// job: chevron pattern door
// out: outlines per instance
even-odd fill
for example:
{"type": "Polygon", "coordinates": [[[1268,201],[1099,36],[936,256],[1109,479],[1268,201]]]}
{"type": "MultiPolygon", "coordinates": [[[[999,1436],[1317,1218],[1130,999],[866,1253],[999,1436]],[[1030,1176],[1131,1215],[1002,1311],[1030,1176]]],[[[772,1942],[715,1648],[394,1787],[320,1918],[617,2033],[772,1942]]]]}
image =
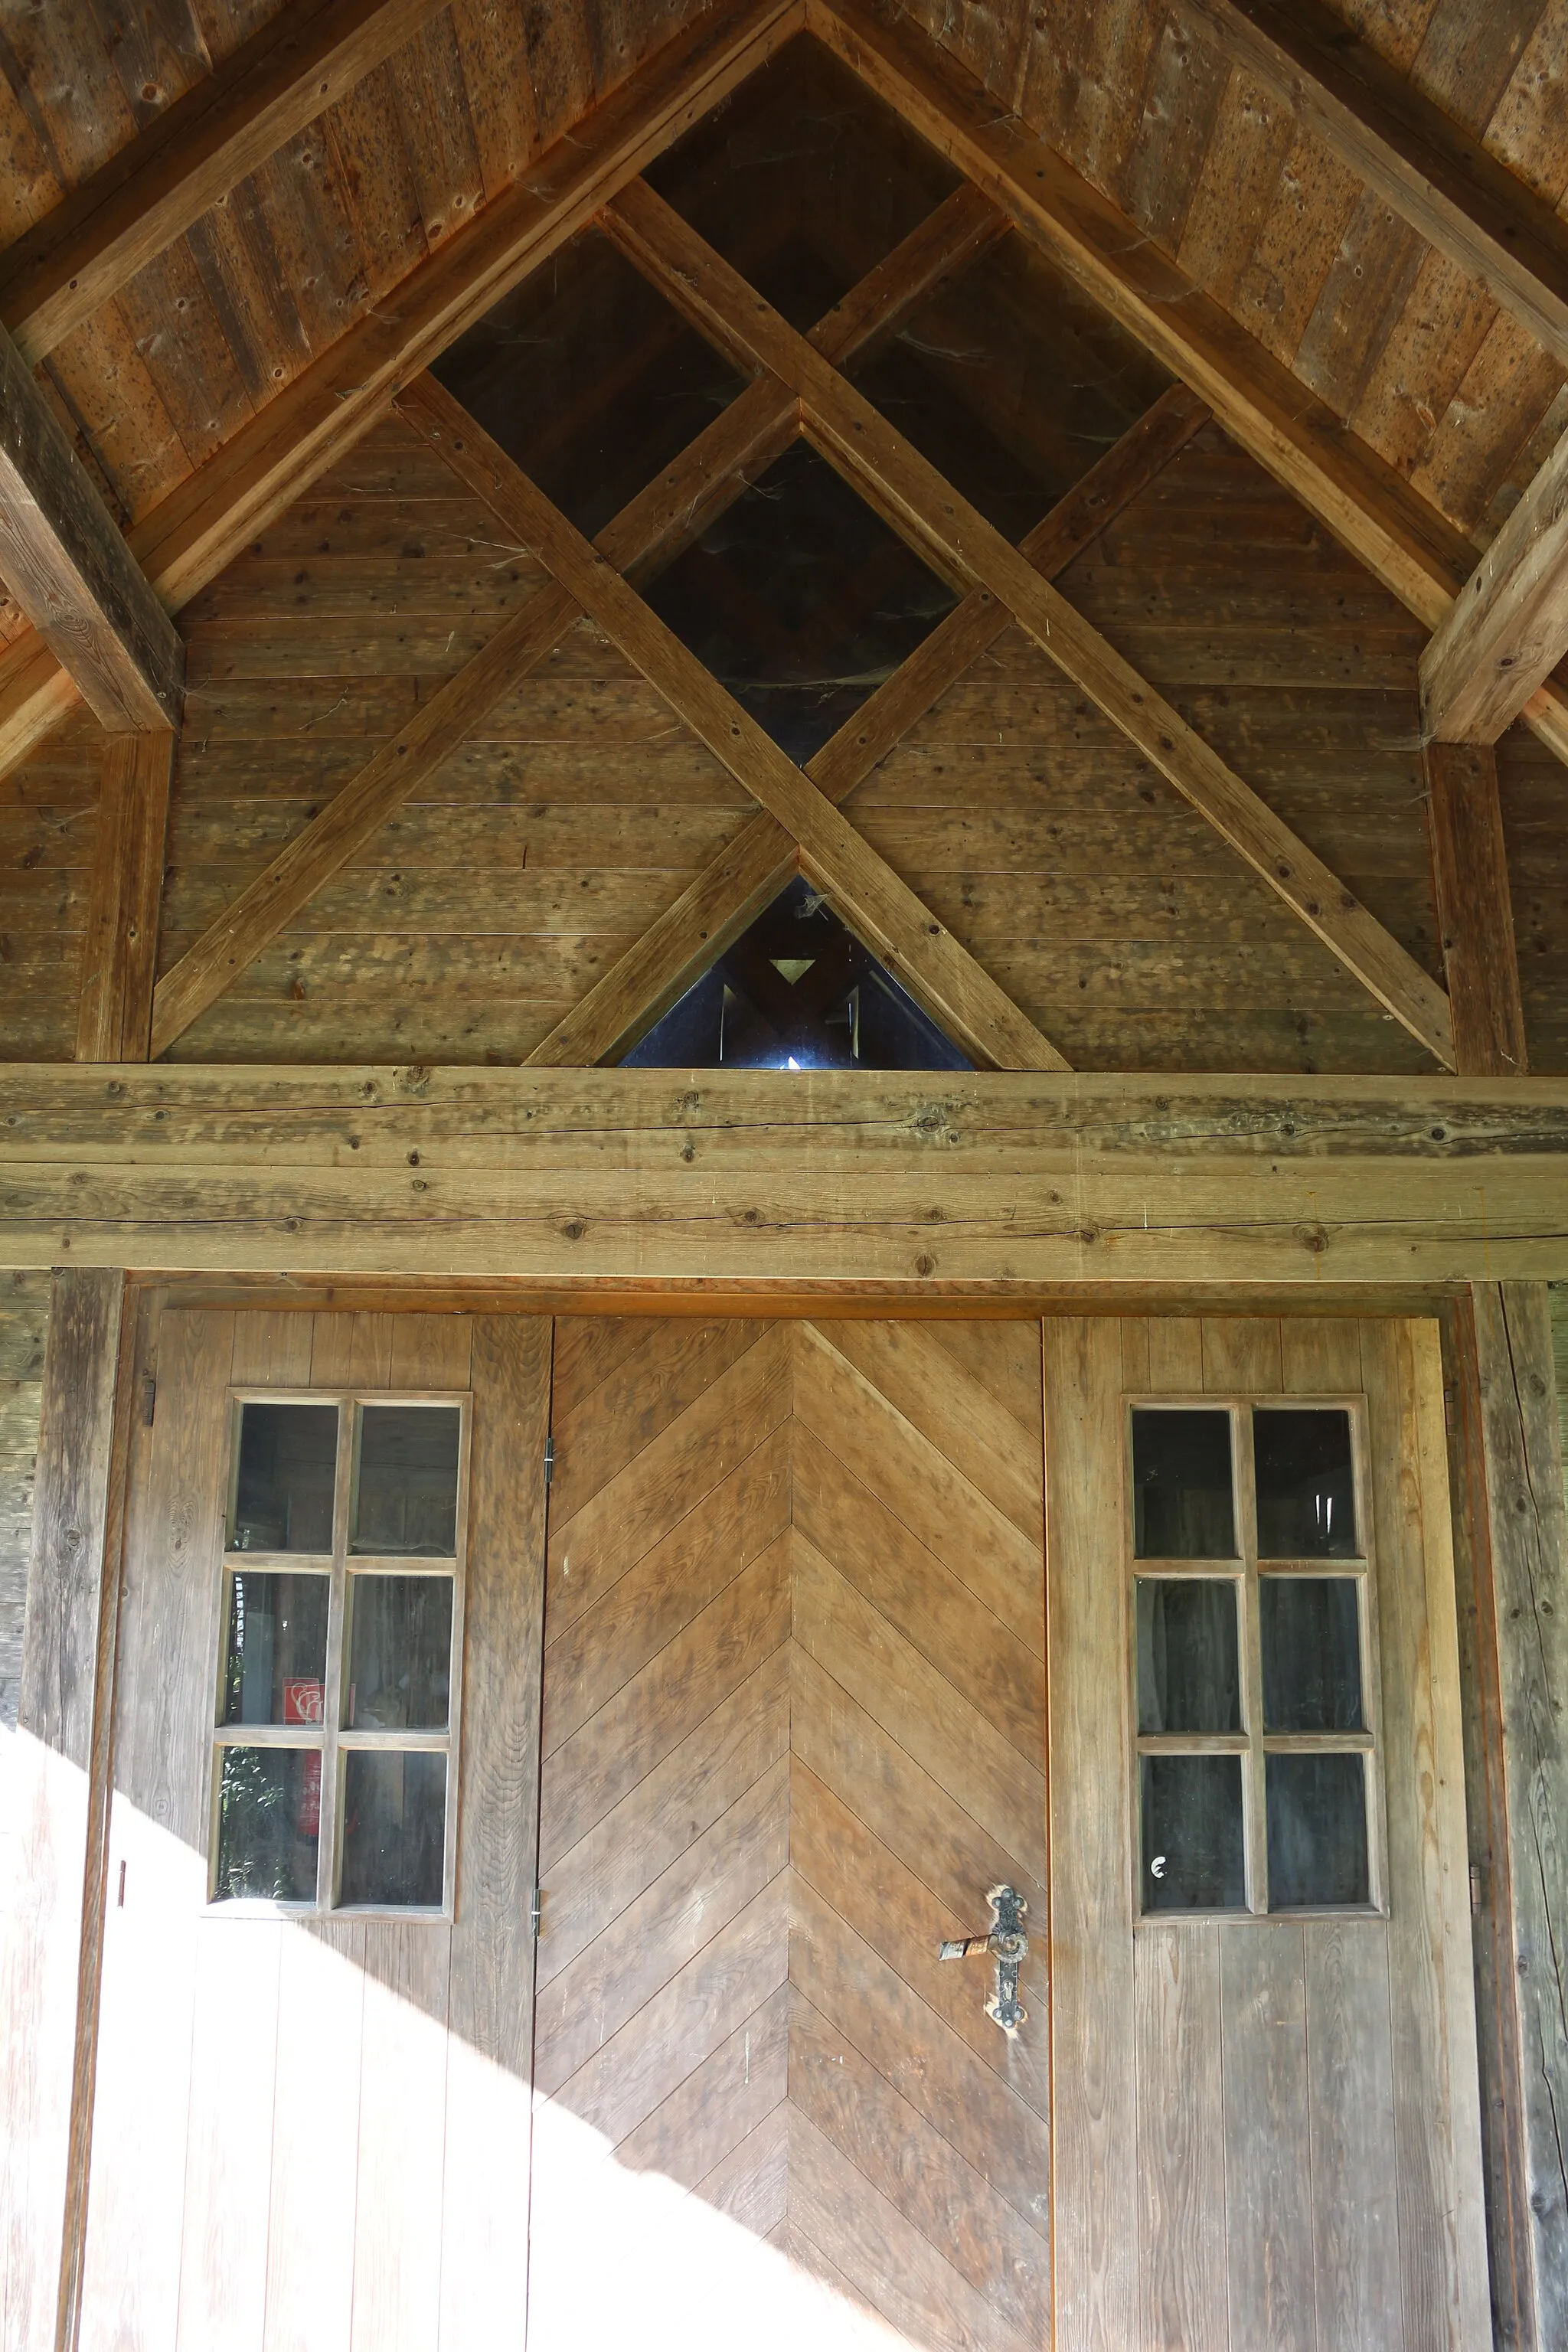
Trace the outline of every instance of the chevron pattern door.
{"type": "Polygon", "coordinates": [[[531,2352],[636,2342],[698,2352],[874,2346],[936,2352],[1037,2352],[1051,2340],[1045,1637],[1039,1326],[581,1319],[558,1324],[545,1638],[539,1968],[529,2335],[531,2352]],[[989,1927],[988,1889],[1005,1881],[1027,1902],[1023,2025],[1011,2039],[985,2013],[992,1959],[939,1960],[940,1943],[989,1927]]]}

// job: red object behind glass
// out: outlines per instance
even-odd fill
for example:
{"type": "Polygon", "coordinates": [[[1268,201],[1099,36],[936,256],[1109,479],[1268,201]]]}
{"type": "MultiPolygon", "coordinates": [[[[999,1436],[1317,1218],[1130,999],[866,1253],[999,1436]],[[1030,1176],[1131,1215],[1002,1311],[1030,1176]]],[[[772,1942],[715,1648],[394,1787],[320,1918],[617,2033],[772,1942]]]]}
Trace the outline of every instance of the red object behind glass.
{"type": "MultiPolygon", "coordinates": [[[[283,1719],[285,1723],[321,1724],[323,1717],[324,1688],[320,1678],[295,1678],[283,1681],[283,1719]]],[[[319,1834],[322,1759],[318,1751],[308,1756],[300,1799],[296,1824],[297,1834],[313,1836],[319,1834]]]]}

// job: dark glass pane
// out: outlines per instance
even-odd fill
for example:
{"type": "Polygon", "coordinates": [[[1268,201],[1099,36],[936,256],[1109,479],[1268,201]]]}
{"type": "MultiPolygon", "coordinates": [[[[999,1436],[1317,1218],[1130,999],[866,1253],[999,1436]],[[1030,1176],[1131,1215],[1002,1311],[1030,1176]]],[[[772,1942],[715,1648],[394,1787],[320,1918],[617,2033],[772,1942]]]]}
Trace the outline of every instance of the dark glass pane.
{"type": "Polygon", "coordinates": [[[455,1552],[460,1414],[457,1407],[367,1406],[363,1409],[352,1550],[357,1553],[449,1557],[455,1552]]]}
{"type": "Polygon", "coordinates": [[[1362,1906],[1370,1900],[1363,1761],[1360,1753],[1269,1755],[1266,1759],[1269,1906],[1274,1911],[1326,1906],[1362,1906]]]}
{"type": "Polygon", "coordinates": [[[803,331],[808,330],[953,190],[958,175],[817,42],[798,37],[647,171],[657,190],[776,308],[803,331]]]}
{"type": "Polygon", "coordinates": [[[1142,1899],[1143,1911],[1239,1909],[1246,1907],[1241,1760],[1238,1756],[1144,1755],[1140,1759],[1142,1794],[1142,1899]]]}
{"type": "Polygon", "coordinates": [[[350,1580],[352,1623],[349,1670],[344,1697],[345,1721],[349,1727],[442,1728],[448,1721],[454,1580],[449,1577],[361,1575],[350,1580]]]}
{"type": "Polygon", "coordinates": [[[873,346],[849,371],[859,387],[955,487],[1012,541],[1020,540],[1146,410],[1170,382],[1163,370],[1016,231],[923,303],[893,336],[873,346]]]}
{"type": "Polygon", "coordinates": [[[1135,1556],[1139,1558],[1227,1559],[1236,1557],[1229,1412],[1213,1409],[1134,1409],[1132,1433],[1135,1556]]]}
{"type": "Polygon", "coordinates": [[[819,750],[920,644],[958,599],[816,451],[797,442],[644,592],[655,611],[787,753],[802,764],[819,750]]]}
{"type": "Polygon", "coordinates": [[[340,1902],[345,1906],[439,1906],[442,1900],[447,1759],[443,1754],[348,1751],[343,1755],[344,1817],[340,1902]]]}
{"type": "Polygon", "coordinates": [[[236,1570],[228,1579],[225,1660],[220,1719],[225,1724],[321,1722],[324,1690],[330,1580],[325,1573],[279,1573],[236,1570]]]}
{"type": "Polygon", "coordinates": [[[589,230],[563,248],[433,362],[433,373],[582,531],[592,537],[684,448],[739,392],[742,379],[600,233],[589,230]]]}
{"type": "Polygon", "coordinates": [[[1273,1732],[1326,1732],[1363,1729],[1358,1590],[1355,1578],[1313,1579],[1270,1576],[1259,1580],[1264,1730],[1273,1732]]]}
{"type": "Polygon", "coordinates": [[[1357,1547],[1350,1413],[1342,1409],[1255,1409],[1253,1418],[1259,1557],[1268,1559],[1355,1557],[1357,1547]]]}
{"type": "Polygon", "coordinates": [[[216,1899],[262,1898],[292,1902],[315,1902],[322,1757],[316,1750],[227,1747],[221,1750],[216,1899]]]}
{"type": "Polygon", "coordinates": [[[1139,1728],[1142,1733],[1226,1733],[1241,1729],[1240,1687],[1236,1588],[1230,1581],[1192,1577],[1167,1580],[1139,1580],[1137,1590],[1139,1728]]]}
{"type": "Polygon", "coordinates": [[[332,1543],[332,1517],[339,1413],[336,1406],[247,1402],[241,1409],[241,1433],[231,1549],[330,1553],[332,1543]]]}
{"type": "Polygon", "coordinates": [[[734,1066],[814,1069],[827,1067],[967,1068],[970,1063],[851,933],[804,877],[796,877],[742,936],[624,1058],[626,1064],[664,1067],[734,1066]]]}

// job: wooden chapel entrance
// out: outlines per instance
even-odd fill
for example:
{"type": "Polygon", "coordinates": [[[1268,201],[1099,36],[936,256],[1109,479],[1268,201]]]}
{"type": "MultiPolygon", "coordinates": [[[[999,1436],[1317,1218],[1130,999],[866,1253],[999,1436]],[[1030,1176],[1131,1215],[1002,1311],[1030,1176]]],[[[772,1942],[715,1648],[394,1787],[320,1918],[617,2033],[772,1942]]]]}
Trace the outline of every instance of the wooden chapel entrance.
{"type": "Polygon", "coordinates": [[[1111,1316],[974,1322],[239,1312],[167,1307],[157,1328],[155,1412],[132,1429],[102,1979],[81,2269],[81,2351],[453,2352],[503,2343],[549,2352],[593,2341],[955,2352],[1131,2351],[1479,2352],[1488,2333],[1455,1602],[1436,1326],[1414,1320],[1111,1316]],[[1258,1413],[1329,1419],[1352,1450],[1323,1488],[1354,1521],[1317,1543],[1268,1501],[1258,1413]],[[1229,1501],[1188,1496],[1160,1535],[1134,1493],[1140,1412],[1206,1415],[1229,1501]],[[989,1927],[988,1890],[1007,1883],[1028,1905],[1017,2035],[987,2016],[991,1958],[942,1961],[940,1944],[989,1927]],[[1173,1706],[1183,1625],[1237,1627],[1231,1714],[1145,1717],[1150,1657],[1173,1706]],[[1269,1685],[1320,1624],[1337,1645],[1329,1728],[1282,1729],[1269,1685]],[[1180,1906],[1161,1911],[1183,1856],[1148,1811],[1208,1775],[1223,1820],[1180,1906]],[[1339,1811],[1331,1885],[1303,1886],[1284,1801],[1300,1771],[1339,1811]],[[284,1466],[247,1462],[247,1414],[284,1466]]]}
{"type": "Polygon", "coordinates": [[[699,2347],[896,2344],[1024,2352],[1051,2337],[1044,1570],[1038,1325],[583,1321],[558,1325],[545,1626],[530,2352],[580,2346],[587,2305],[606,2339],[699,2347]],[[1025,2022],[1010,2036],[985,2014],[990,1960],[942,1963],[941,1941],[990,1926],[987,1890],[1006,1883],[1026,1900],[1025,2022]]]}

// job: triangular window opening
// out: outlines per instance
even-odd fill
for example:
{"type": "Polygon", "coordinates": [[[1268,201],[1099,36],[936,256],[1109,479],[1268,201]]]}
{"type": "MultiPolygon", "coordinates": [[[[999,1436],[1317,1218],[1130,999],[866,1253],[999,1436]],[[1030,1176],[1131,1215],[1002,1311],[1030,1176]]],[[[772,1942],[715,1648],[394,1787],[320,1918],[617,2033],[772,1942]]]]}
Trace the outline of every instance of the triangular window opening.
{"type": "Polygon", "coordinates": [[[727,1067],[781,1069],[966,1069],[973,1065],[845,925],[803,876],[796,877],[623,1058],[626,1066],[693,1068],[727,1067]]]}

